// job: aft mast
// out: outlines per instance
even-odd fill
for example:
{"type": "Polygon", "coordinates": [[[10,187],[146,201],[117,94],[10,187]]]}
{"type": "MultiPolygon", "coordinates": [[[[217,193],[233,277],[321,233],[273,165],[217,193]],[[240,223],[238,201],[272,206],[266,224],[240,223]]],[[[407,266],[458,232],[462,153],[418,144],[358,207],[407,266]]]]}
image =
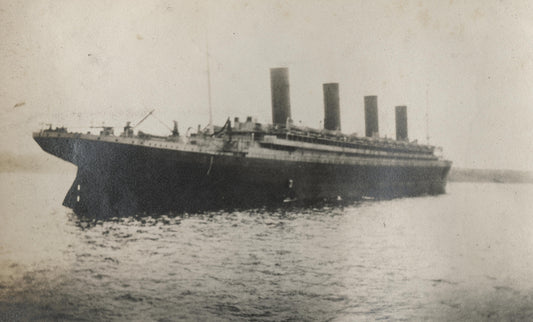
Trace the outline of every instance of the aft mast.
{"type": "Polygon", "coordinates": [[[214,133],[213,124],[212,100],[211,95],[211,84],[209,54],[208,33],[206,36],[206,55],[207,75],[208,96],[209,120],[209,124],[208,125],[209,133],[214,133]]]}
{"type": "Polygon", "coordinates": [[[426,123],[426,144],[430,145],[429,144],[430,137],[429,136],[429,112],[428,114],[429,106],[429,102],[428,87],[426,87],[426,111],[425,115],[426,123]]]}

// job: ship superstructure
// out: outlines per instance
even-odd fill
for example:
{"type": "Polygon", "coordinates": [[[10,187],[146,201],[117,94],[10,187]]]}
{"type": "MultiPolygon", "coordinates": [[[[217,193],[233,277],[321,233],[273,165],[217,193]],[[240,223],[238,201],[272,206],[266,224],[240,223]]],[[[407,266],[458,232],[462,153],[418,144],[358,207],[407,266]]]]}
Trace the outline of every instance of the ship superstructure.
{"type": "Polygon", "coordinates": [[[78,171],[75,181],[65,198],[64,205],[79,213],[110,214],[144,211],[165,211],[195,208],[256,205],[278,202],[372,198],[385,198],[443,193],[451,163],[434,154],[436,147],[409,142],[407,127],[407,110],[405,106],[396,106],[396,140],[379,137],[377,96],[364,97],[366,137],[343,134],[340,130],[340,114],[338,84],[323,84],[325,110],[324,129],[315,129],[293,125],[291,120],[288,72],[286,68],[271,69],[272,108],[273,124],[259,124],[252,119],[227,121],[222,127],[198,131],[189,135],[179,135],[176,125],[171,136],[161,137],[139,132],[135,134],[129,123],[120,135],[115,136],[112,127],[103,128],[99,135],[68,132],[65,128],[49,129],[34,133],[34,138],[45,151],[77,165],[78,171]]]}

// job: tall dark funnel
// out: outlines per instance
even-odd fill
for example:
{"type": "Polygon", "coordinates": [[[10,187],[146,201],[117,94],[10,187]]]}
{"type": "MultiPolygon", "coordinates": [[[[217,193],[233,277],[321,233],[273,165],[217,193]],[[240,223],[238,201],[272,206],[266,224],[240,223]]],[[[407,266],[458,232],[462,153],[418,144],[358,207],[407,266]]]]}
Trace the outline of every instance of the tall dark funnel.
{"type": "Polygon", "coordinates": [[[365,112],[365,133],[366,137],[379,136],[378,117],[377,96],[364,96],[365,112]]]}
{"type": "Polygon", "coordinates": [[[405,106],[396,106],[395,108],[396,130],[396,140],[403,141],[408,140],[407,114],[407,107],[405,106]]]}
{"type": "Polygon", "coordinates": [[[339,131],[341,130],[340,118],[339,95],[339,87],[338,83],[330,83],[326,84],[323,84],[325,117],[324,118],[324,127],[326,130],[339,131]]]}
{"type": "Polygon", "coordinates": [[[270,70],[271,82],[272,108],[272,119],[274,125],[286,125],[287,119],[291,117],[290,104],[289,75],[288,68],[273,68],[270,70]]]}

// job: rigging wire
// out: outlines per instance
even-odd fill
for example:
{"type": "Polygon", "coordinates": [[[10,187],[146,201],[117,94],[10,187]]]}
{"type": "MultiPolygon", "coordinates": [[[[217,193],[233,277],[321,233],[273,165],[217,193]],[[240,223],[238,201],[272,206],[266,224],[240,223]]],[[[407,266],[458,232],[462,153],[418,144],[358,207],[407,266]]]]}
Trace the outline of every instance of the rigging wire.
{"type": "Polygon", "coordinates": [[[156,120],[171,132],[174,130],[172,129],[165,123],[154,114],[155,110],[156,109],[153,109],[140,121],[134,126],[131,128],[133,129],[137,127],[138,126],[150,116],[154,117],[156,120]]]}
{"type": "Polygon", "coordinates": [[[172,132],[174,130],[172,129],[161,120],[156,116],[153,114],[151,115],[165,127],[170,131],[172,132]]]}

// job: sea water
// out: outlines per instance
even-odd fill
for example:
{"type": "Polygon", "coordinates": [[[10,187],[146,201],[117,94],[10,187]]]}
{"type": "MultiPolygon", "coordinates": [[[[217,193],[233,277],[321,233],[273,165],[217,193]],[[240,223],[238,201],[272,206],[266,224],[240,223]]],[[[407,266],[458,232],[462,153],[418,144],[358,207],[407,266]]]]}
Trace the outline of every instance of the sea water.
{"type": "Polygon", "coordinates": [[[162,214],[151,216],[135,216],[96,221],[79,217],[60,204],[74,178],[74,173],[18,173],[0,173],[2,204],[0,219],[0,320],[79,320],[83,321],[106,320],[172,321],[176,320],[339,321],[388,319],[403,320],[533,320],[533,185],[485,183],[449,183],[446,195],[378,201],[366,201],[344,206],[324,206],[313,208],[254,209],[225,212],[162,214]]]}

